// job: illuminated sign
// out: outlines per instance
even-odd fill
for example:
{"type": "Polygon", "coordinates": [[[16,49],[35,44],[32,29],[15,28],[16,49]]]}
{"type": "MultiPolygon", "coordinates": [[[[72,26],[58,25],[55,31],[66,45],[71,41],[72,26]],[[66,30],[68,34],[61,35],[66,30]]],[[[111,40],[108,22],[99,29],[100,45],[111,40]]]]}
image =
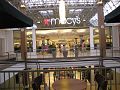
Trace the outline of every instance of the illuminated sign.
{"type": "MultiPolygon", "coordinates": [[[[61,20],[58,18],[52,18],[50,19],[45,19],[43,20],[43,24],[46,26],[56,25],[57,23],[60,24],[61,24],[61,20]]],[[[74,18],[66,18],[65,23],[65,24],[69,25],[73,25],[73,26],[77,24],[81,24],[79,23],[81,22],[79,17],[77,16],[74,18]]]]}

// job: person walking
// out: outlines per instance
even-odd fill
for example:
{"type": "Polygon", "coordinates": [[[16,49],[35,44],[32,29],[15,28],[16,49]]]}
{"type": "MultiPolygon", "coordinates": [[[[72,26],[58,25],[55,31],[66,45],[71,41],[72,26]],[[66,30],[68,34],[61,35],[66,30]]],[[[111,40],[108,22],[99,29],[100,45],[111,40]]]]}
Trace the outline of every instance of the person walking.
{"type": "Polygon", "coordinates": [[[104,76],[100,74],[99,74],[98,70],[95,75],[95,81],[96,81],[98,85],[98,89],[96,90],[107,90],[107,83],[109,82],[106,81],[104,76]]]}
{"type": "Polygon", "coordinates": [[[63,50],[62,48],[64,58],[67,58],[67,55],[68,53],[66,49],[65,45],[63,45],[63,50]]]}

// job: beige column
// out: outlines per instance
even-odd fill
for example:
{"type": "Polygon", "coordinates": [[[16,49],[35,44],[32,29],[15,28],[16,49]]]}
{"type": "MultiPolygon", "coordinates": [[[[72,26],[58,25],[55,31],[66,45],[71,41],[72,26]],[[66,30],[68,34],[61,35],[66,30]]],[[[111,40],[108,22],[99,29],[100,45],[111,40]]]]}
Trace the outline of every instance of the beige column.
{"type": "MultiPolygon", "coordinates": [[[[21,57],[23,61],[24,59],[25,63],[25,69],[23,70],[27,70],[27,64],[26,59],[27,61],[26,57],[27,59],[27,46],[26,37],[26,33],[25,28],[22,28],[21,31],[21,57]]],[[[28,90],[28,73],[26,72],[24,72],[22,77],[23,81],[23,90],[28,90]]]]}
{"type": "Polygon", "coordinates": [[[77,44],[77,39],[79,38],[75,38],[75,44],[77,44]]]}
{"type": "MultiPolygon", "coordinates": [[[[27,55],[27,46],[26,33],[25,28],[21,28],[21,58],[26,61],[27,55]]],[[[22,13],[26,15],[26,7],[23,7],[24,5],[22,7],[20,6],[19,8],[22,13]]],[[[25,66],[26,66],[26,65],[25,64],[25,66]]]]}
{"type": "Polygon", "coordinates": [[[101,57],[105,57],[106,55],[106,42],[105,31],[104,18],[103,7],[103,3],[98,3],[98,22],[99,36],[100,50],[100,55],[101,57]]]}
{"type": "MultiPolygon", "coordinates": [[[[26,32],[25,28],[22,28],[21,31],[21,56],[22,58],[25,62],[25,70],[29,69],[27,67],[27,61],[26,63],[27,59],[26,60],[27,56],[27,43],[26,36],[26,32]]],[[[27,72],[24,72],[23,75],[23,90],[29,90],[28,85],[28,77],[29,77],[27,72]]],[[[26,8],[24,7],[20,7],[20,9],[22,12],[22,13],[26,14],[26,8]]]]}
{"type": "Polygon", "coordinates": [[[90,49],[91,51],[94,50],[94,34],[93,27],[89,27],[90,33],[90,49]]]}
{"type": "Polygon", "coordinates": [[[36,32],[35,28],[32,28],[32,41],[33,51],[36,55],[36,32]]]}
{"type": "Polygon", "coordinates": [[[26,32],[24,28],[22,28],[21,31],[21,56],[22,60],[26,60],[27,56],[27,51],[26,38],[26,32]]]}

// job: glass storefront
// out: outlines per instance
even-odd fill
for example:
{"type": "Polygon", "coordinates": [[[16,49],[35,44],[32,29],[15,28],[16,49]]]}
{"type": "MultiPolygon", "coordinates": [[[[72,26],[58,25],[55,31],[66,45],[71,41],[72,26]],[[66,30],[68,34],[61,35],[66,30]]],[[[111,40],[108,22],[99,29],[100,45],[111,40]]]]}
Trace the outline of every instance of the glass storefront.
{"type": "MultiPolygon", "coordinates": [[[[36,30],[36,48],[38,49],[42,49],[42,48],[46,49],[49,47],[47,46],[55,45],[55,47],[59,48],[63,47],[64,44],[67,48],[71,49],[77,44],[79,46],[81,46],[83,41],[84,41],[84,42],[86,46],[86,47],[90,47],[90,35],[89,28],[84,28],[86,29],[63,29],[47,30],[36,30]]],[[[14,31],[14,45],[15,51],[18,50],[20,50],[20,31],[14,31]]],[[[27,40],[27,49],[31,49],[33,48],[32,45],[33,41],[32,43],[32,30],[27,30],[26,36],[27,40]]],[[[106,46],[109,47],[111,46],[112,41],[111,37],[111,33],[108,27],[106,27],[106,46]]],[[[95,47],[99,46],[99,30],[96,28],[93,29],[94,33],[94,45],[95,47]]]]}

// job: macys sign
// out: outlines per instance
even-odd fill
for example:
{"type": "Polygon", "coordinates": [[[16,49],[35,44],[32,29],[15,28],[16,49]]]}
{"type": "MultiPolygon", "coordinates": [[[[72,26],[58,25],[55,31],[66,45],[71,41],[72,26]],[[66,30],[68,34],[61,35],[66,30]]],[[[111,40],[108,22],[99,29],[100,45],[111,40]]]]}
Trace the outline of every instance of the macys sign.
{"type": "MultiPolygon", "coordinates": [[[[61,20],[58,18],[52,18],[50,19],[44,19],[43,22],[44,25],[47,26],[59,24],[61,24],[61,20]]],[[[69,25],[73,25],[74,26],[76,24],[80,24],[80,22],[81,22],[79,17],[77,16],[74,18],[66,18],[64,22],[65,24],[69,25]]]]}

